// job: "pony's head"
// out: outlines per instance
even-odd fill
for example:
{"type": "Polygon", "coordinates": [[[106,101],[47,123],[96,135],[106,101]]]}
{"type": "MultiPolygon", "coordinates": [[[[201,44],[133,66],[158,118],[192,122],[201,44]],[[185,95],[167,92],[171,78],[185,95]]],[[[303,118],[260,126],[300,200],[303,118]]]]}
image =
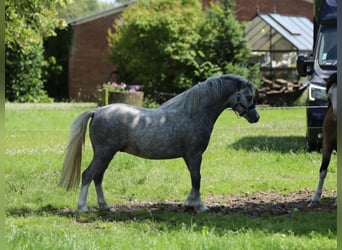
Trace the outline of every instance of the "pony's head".
{"type": "Polygon", "coordinates": [[[233,81],[235,86],[235,92],[229,99],[230,106],[240,117],[244,117],[248,122],[253,123],[258,122],[260,117],[256,109],[253,99],[255,92],[255,85],[248,80],[242,77],[237,75],[230,74],[228,75],[224,75],[220,77],[223,83],[226,81],[233,81]]]}
{"type": "Polygon", "coordinates": [[[333,115],[334,115],[336,119],[337,115],[337,73],[333,73],[329,78],[325,78],[326,84],[326,90],[328,98],[329,103],[332,107],[333,111],[333,115]]]}

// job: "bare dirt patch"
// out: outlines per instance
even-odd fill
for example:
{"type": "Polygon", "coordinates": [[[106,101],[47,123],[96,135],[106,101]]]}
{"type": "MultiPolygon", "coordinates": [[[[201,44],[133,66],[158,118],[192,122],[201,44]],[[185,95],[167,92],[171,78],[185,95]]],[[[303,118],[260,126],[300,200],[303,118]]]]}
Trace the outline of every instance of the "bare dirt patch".
{"type": "MultiPolygon", "coordinates": [[[[303,190],[283,195],[272,191],[253,194],[233,195],[207,195],[203,202],[209,207],[209,213],[228,214],[247,214],[253,216],[280,215],[290,214],[294,212],[316,212],[320,211],[329,212],[336,212],[335,200],[336,198],[336,191],[325,191],[320,202],[313,207],[308,207],[309,202],[313,194],[313,191],[303,190]]],[[[123,205],[116,204],[111,206],[111,212],[120,213],[134,213],[143,210],[153,212],[164,212],[179,213],[194,212],[193,210],[184,206],[182,202],[167,201],[154,203],[145,201],[140,201],[138,202],[133,202],[123,205]]]]}

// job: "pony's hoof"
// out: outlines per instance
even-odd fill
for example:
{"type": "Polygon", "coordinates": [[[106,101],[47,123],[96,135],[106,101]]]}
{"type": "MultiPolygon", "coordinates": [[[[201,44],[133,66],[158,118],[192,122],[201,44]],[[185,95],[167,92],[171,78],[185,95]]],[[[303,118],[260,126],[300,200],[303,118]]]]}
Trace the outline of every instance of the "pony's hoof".
{"type": "Polygon", "coordinates": [[[308,205],[309,208],[314,208],[312,207],[318,206],[316,205],[320,202],[319,201],[311,200],[308,205]]]}
{"type": "Polygon", "coordinates": [[[106,204],[107,205],[103,205],[99,206],[99,209],[103,211],[110,211],[110,207],[106,204]]]}
{"type": "Polygon", "coordinates": [[[187,208],[193,209],[196,213],[200,213],[208,211],[209,209],[208,207],[201,203],[194,202],[187,200],[186,200],[184,205],[185,205],[186,209],[187,208]]]}
{"type": "Polygon", "coordinates": [[[209,209],[206,205],[200,204],[202,205],[194,206],[193,209],[194,209],[196,213],[203,213],[208,211],[209,209]]]}
{"type": "Polygon", "coordinates": [[[201,213],[209,211],[209,208],[206,206],[202,204],[202,205],[195,207],[195,210],[197,213],[201,213]]]}
{"type": "Polygon", "coordinates": [[[84,213],[90,212],[89,211],[89,210],[87,206],[78,206],[78,211],[84,213]]]}

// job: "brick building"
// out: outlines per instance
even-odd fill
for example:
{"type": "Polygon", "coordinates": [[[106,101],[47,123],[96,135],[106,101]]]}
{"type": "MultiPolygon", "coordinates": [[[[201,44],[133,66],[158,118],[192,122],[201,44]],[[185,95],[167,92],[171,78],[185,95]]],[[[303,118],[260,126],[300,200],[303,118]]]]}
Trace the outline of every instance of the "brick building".
{"type": "MultiPolygon", "coordinates": [[[[96,86],[105,82],[112,71],[115,70],[115,65],[108,62],[108,48],[107,39],[108,29],[112,28],[113,24],[119,17],[123,10],[135,2],[131,2],[126,5],[107,10],[88,17],[80,18],[69,23],[72,30],[71,46],[68,67],[68,96],[70,100],[96,101],[96,86]]],[[[236,0],[236,4],[234,8],[238,21],[249,21],[259,13],[277,13],[287,15],[297,15],[304,16],[311,20],[313,15],[313,6],[312,1],[304,0],[236,0]]],[[[208,6],[209,0],[202,0],[203,6],[208,6]]]]}
{"type": "Polygon", "coordinates": [[[69,98],[84,101],[94,101],[96,98],[96,86],[105,82],[108,76],[116,67],[108,61],[108,45],[107,38],[108,30],[112,28],[114,21],[118,19],[124,8],[127,8],[128,4],[127,5],[107,10],[88,17],[81,18],[70,22],[69,24],[72,28],[72,37],[69,61],[68,88],[69,98]]]}
{"type": "Polygon", "coordinates": [[[255,17],[257,13],[264,13],[262,14],[271,13],[276,13],[284,15],[295,16],[303,16],[307,18],[312,21],[313,19],[313,0],[235,0],[236,4],[235,9],[236,16],[239,21],[248,21],[255,17]]]}

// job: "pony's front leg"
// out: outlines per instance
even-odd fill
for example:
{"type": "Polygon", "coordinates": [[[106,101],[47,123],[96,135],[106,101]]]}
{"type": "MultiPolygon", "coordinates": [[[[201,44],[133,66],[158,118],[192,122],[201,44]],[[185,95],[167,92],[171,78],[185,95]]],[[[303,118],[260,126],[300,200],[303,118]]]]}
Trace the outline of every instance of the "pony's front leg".
{"type": "Polygon", "coordinates": [[[208,210],[208,207],[202,203],[199,191],[193,188],[192,188],[185,202],[185,206],[189,207],[193,207],[194,208],[196,212],[203,212],[208,210]]]}
{"type": "Polygon", "coordinates": [[[200,183],[201,179],[200,168],[202,159],[202,155],[200,154],[199,156],[195,157],[188,158],[184,158],[191,175],[192,188],[185,202],[185,206],[192,207],[194,208],[196,212],[203,212],[208,210],[208,207],[203,204],[201,200],[200,193],[200,183]]]}

